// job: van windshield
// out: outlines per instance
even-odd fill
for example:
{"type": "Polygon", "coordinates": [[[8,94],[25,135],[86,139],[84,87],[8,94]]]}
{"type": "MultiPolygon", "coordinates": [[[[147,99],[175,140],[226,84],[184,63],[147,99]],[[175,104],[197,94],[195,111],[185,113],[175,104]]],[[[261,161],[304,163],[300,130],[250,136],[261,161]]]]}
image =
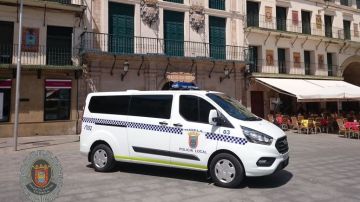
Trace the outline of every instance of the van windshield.
{"type": "Polygon", "coordinates": [[[236,100],[224,94],[216,93],[208,93],[207,96],[215,102],[225,111],[231,116],[237,119],[247,121],[258,121],[262,120],[262,119],[254,115],[236,100]]]}

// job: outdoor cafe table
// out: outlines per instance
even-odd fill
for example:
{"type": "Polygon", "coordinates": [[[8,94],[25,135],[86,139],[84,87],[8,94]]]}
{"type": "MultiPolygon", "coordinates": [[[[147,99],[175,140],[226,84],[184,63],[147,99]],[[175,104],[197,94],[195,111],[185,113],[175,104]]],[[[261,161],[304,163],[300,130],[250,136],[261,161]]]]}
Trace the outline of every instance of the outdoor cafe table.
{"type": "Polygon", "coordinates": [[[359,130],[360,123],[358,122],[345,122],[345,124],[344,124],[346,129],[359,130]]]}

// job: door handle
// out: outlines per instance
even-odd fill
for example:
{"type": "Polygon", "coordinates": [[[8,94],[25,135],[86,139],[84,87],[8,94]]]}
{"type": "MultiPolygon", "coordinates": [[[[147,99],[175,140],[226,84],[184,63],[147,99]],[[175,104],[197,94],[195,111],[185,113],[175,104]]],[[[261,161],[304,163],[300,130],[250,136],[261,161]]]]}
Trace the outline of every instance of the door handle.
{"type": "Polygon", "coordinates": [[[179,123],[173,124],[175,127],[182,127],[183,125],[179,123]]]}
{"type": "Polygon", "coordinates": [[[163,122],[159,122],[160,125],[168,125],[168,123],[164,121],[163,122]]]}

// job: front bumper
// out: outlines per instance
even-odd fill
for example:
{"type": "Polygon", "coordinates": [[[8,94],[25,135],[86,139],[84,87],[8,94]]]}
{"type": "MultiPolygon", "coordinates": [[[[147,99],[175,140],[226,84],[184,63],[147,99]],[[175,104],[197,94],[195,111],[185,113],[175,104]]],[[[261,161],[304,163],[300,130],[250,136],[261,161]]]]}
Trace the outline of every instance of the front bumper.
{"type": "Polygon", "coordinates": [[[254,156],[250,161],[250,158],[246,167],[245,165],[246,176],[250,177],[271,175],[272,174],[276,172],[285,168],[289,163],[289,154],[288,152],[284,154],[271,155],[267,155],[263,153],[262,155],[254,156]],[[271,157],[275,158],[275,160],[272,164],[271,166],[265,167],[260,166],[256,165],[257,160],[262,157],[271,157]],[[251,163],[249,162],[252,161],[251,163]]]}
{"type": "Polygon", "coordinates": [[[290,157],[288,157],[288,158],[281,162],[280,163],[277,167],[275,171],[273,172],[275,173],[279,171],[284,169],[284,168],[288,166],[290,157]]]}

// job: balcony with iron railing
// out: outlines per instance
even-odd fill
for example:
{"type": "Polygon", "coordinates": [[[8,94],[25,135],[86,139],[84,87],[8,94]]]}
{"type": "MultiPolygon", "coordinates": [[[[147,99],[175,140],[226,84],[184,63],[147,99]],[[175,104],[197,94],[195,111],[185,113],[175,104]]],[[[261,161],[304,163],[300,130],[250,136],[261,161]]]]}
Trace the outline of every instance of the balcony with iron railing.
{"type": "MultiPolygon", "coordinates": [[[[35,0],[37,1],[31,0],[24,0],[24,6],[27,6],[37,8],[46,8],[60,10],[65,10],[77,12],[81,12],[85,9],[86,5],[86,1],[84,0],[35,0]]],[[[13,6],[17,7],[19,3],[19,0],[1,0],[1,4],[9,6],[13,6]]]]}
{"type": "Polygon", "coordinates": [[[281,75],[294,76],[298,75],[299,76],[311,76],[328,77],[326,76],[337,77],[341,75],[341,74],[337,65],[326,64],[310,63],[301,62],[287,61],[280,61],[276,60],[272,61],[268,61],[261,59],[253,61],[249,61],[249,69],[251,73],[270,74],[275,74],[281,76],[281,75]]]}
{"type": "Polygon", "coordinates": [[[130,36],[124,36],[108,34],[104,33],[84,32],[81,36],[80,54],[93,53],[104,53],[122,55],[136,54],[139,55],[148,55],[171,56],[180,57],[201,58],[205,58],[217,60],[248,61],[248,48],[240,46],[236,46],[221,44],[214,44],[202,42],[174,40],[170,40],[157,38],[130,36]]]}
{"type": "Polygon", "coordinates": [[[247,19],[247,23],[246,28],[256,28],[268,30],[274,30],[280,32],[285,32],[299,34],[299,33],[307,35],[326,37],[330,39],[348,40],[360,42],[360,36],[359,31],[353,30],[345,30],[341,28],[325,26],[324,24],[308,23],[303,25],[301,21],[297,21],[290,19],[269,18],[263,15],[260,15],[259,18],[249,17],[247,19]]]}
{"type": "MultiPolygon", "coordinates": [[[[77,65],[74,62],[74,58],[77,53],[76,49],[71,48],[49,47],[39,45],[30,47],[22,46],[21,59],[21,65],[26,68],[30,68],[41,69],[45,68],[48,69],[75,69],[77,65]]],[[[18,51],[17,53],[18,46],[17,44],[13,45],[0,45],[0,67],[5,68],[14,68],[16,65],[18,57],[18,51]]]]}
{"type": "Polygon", "coordinates": [[[54,2],[67,5],[84,5],[84,1],[86,0],[41,0],[43,1],[54,2]]]}

